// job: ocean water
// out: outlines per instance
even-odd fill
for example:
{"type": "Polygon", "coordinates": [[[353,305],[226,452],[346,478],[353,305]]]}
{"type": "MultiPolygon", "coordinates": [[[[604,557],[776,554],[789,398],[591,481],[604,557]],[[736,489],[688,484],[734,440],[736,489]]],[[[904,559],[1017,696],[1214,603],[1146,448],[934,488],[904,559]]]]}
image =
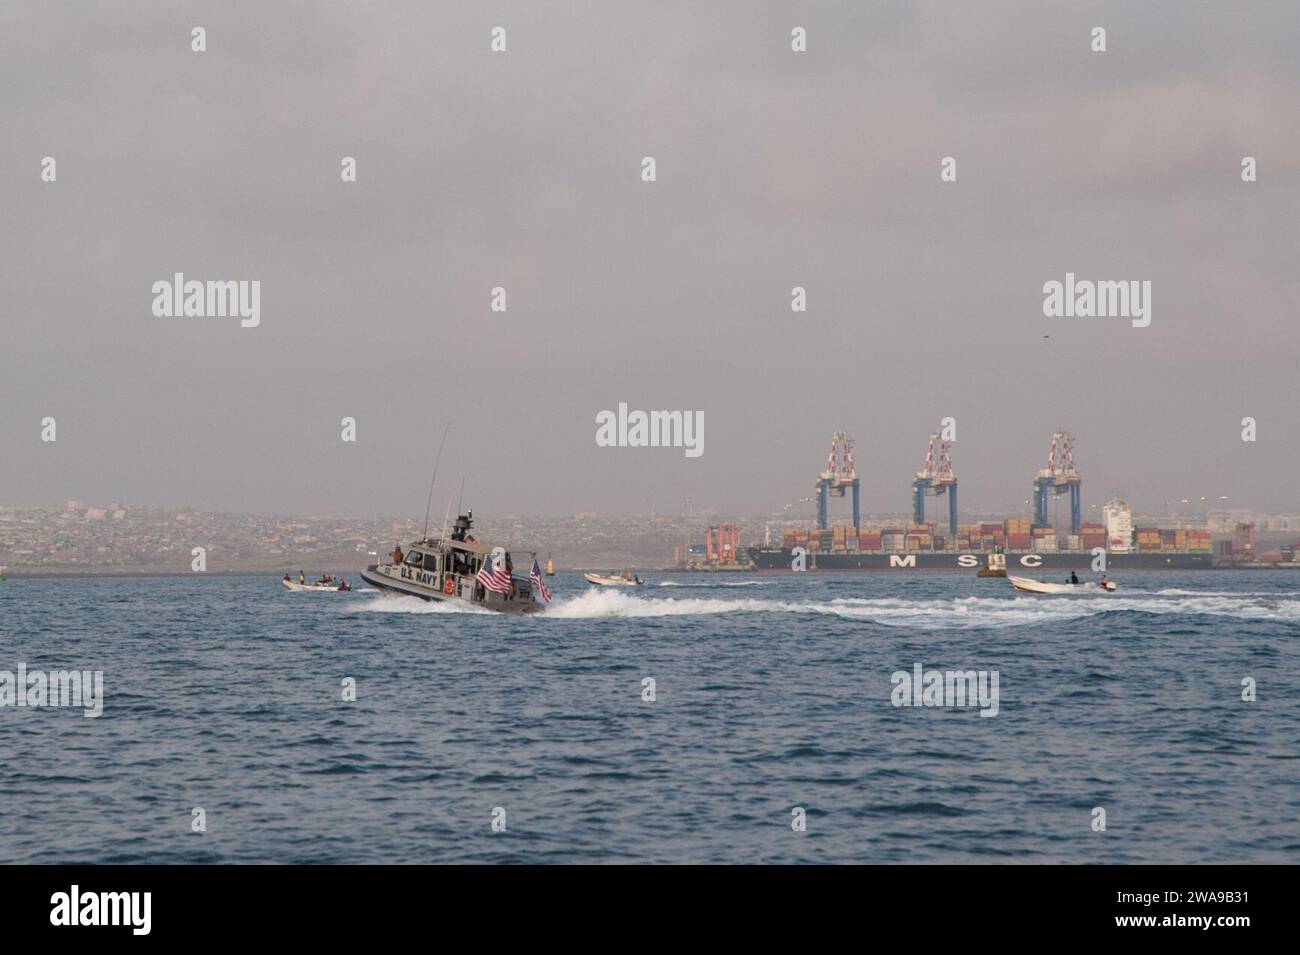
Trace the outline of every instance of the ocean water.
{"type": "Polygon", "coordinates": [[[103,670],[103,716],[87,719],[80,709],[0,706],[0,862],[120,863],[739,862],[1300,862],[1300,577],[1284,572],[1129,573],[1117,594],[1034,598],[967,574],[650,575],[637,593],[589,590],[576,574],[556,577],[552,607],[531,619],[456,611],[362,589],[350,594],[288,594],[273,576],[7,580],[0,584],[0,670],[103,670]],[[891,674],[923,668],[998,671],[998,715],[982,718],[978,708],[895,707],[891,674]],[[1242,701],[1243,678],[1255,680],[1257,700],[1242,701]],[[191,831],[194,808],[203,808],[207,831],[191,831]],[[1094,807],[1106,810],[1106,831],[1093,831],[1094,807]],[[356,680],[356,701],[342,700],[344,678],[356,680]],[[642,700],[644,678],[655,680],[655,701],[642,700]],[[796,807],[803,810],[807,831],[792,829],[796,807]]]}

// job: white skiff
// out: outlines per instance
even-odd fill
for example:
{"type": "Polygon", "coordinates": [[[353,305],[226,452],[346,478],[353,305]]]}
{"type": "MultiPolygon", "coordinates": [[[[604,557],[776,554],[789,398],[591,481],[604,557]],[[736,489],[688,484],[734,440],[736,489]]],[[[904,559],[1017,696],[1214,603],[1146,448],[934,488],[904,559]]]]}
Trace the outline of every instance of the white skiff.
{"type": "Polygon", "coordinates": [[[600,586],[629,587],[642,585],[644,581],[640,578],[635,576],[631,571],[623,571],[616,575],[606,575],[590,573],[584,573],[584,577],[589,583],[600,586]]]}
{"type": "Polygon", "coordinates": [[[1095,592],[1109,592],[1116,591],[1117,587],[1114,581],[1107,580],[1104,584],[1091,582],[1081,582],[1077,584],[1047,582],[1025,577],[1009,575],[1007,579],[1012,583],[1015,590],[1028,593],[1041,594],[1061,594],[1095,592]]]}
{"type": "Polygon", "coordinates": [[[329,583],[314,582],[306,583],[300,583],[287,579],[282,579],[282,583],[285,588],[291,591],[319,591],[336,592],[342,589],[341,582],[336,581],[329,583]]]}

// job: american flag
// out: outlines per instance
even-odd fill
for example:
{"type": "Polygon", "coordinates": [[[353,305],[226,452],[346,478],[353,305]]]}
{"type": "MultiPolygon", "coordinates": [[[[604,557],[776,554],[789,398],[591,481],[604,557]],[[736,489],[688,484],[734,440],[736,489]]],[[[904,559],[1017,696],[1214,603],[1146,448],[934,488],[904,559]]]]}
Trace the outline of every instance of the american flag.
{"type": "Polygon", "coordinates": [[[540,565],[535,557],[530,574],[530,581],[540,594],[545,602],[549,602],[551,595],[543,580],[540,565]]]}
{"type": "Polygon", "coordinates": [[[494,568],[491,555],[484,557],[484,564],[476,576],[476,581],[488,590],[499,593],[508,593],[511,585],[510,575],[505,571],[503,563],[494,568]]]}

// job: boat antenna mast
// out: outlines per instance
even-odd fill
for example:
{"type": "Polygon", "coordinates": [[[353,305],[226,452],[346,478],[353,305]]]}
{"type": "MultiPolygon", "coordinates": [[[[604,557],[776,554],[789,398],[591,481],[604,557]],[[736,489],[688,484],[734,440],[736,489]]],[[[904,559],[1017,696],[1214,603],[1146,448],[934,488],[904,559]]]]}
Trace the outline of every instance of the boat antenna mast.
{"type": "Polygon", "coordinates": [[[436,477],[445,440],[450,427],[450,421],[448,421],[445,426],[439,446],[431,479],[426,506],[426,513],[422,540],[428,540],[428,527],[432,498],[436,477]]]}

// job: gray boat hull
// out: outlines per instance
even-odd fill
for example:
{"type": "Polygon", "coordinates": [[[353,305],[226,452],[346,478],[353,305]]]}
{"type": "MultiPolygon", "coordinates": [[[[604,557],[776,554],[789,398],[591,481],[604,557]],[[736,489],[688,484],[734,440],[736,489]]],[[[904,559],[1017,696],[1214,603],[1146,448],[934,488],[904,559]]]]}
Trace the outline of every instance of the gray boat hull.
{"type": "Polygon", "coordinates": [[[482,600],[468,599],[455,592],[449,594],[425,585],[414,579],[404,579],[381,572],[377,565],[372,565],[361,572],[361,578],[368,584],[383,591],[416,597],[431,602],[454,604],[473,609],[512,614],[527,614],[539,612],[544,608],[530,596],[512,596],[486,592],[482,600]]]}

